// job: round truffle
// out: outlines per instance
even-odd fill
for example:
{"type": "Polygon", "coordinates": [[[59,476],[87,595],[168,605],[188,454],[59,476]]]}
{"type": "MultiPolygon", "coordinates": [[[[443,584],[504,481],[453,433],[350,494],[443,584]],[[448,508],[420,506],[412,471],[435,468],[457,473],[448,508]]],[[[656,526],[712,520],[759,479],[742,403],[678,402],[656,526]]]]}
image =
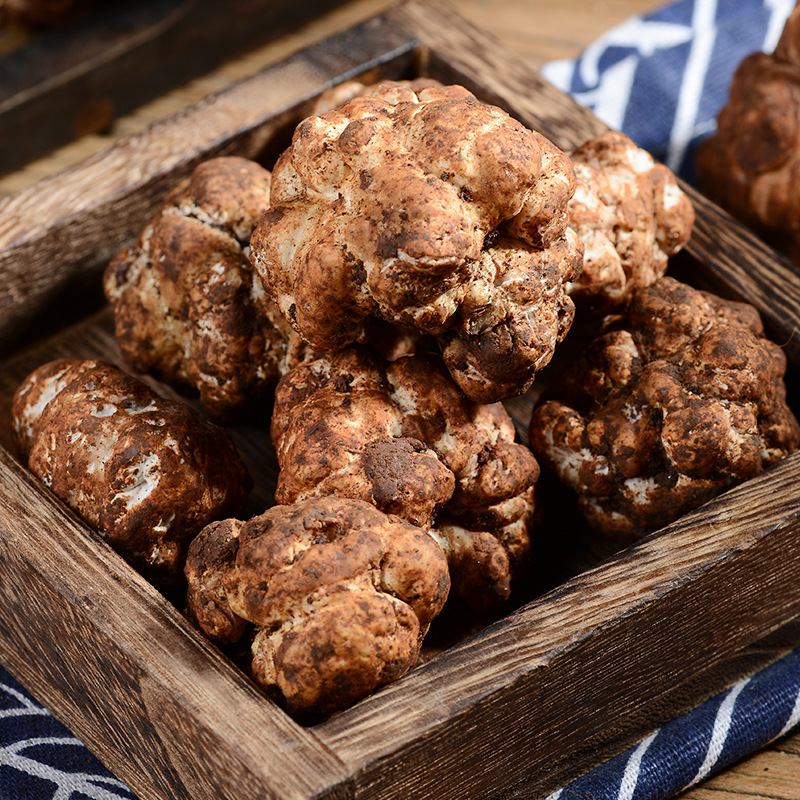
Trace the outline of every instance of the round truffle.
{"type": "Polygon", "coordinates": [[[796,449],[800,440],[800,427],[787,405],[783,378],[787,364],[782,350],[764,337],[758,313],[748,305],[731,302],[665,277],[634,294],[627,315],[608,318],[601,334],[589,343],[558,384],[534,410],[529,428],[531,445],[539,460],[577,493],[579,507],[591,526],[607,536],[631,540],[659,528],[732,486],[751,477],[796,449]]]}
{"type": "Polygon", "coordinates": [[[226,431],[212,424],[188,404],[163,399],[137,379],[104,362],[63,360],[46,363],[30,374],[16,392],[13,403],[14,428],[21,457],[33,473],[105,539],[119,553],[157,586],[167,589],[181,581],[187,544],[210,521],[239,512],[250,489],[250,479],[226,431]]]}
{"type": "Polygon", "coordinates": [[[221,157],[201,163],[187,180],[170,193],[159,211],[144,228],[134,246],[118,254],[107,267],[104,277],[105,295],[113,307],[116,338],[125,359],[136,371],[154,374],[173,385],[195,389],[206,412],[219,421],[228,421],[256,404],[272,391],[281,373],[306,356],[307,348],[265,293],[261,281],[254,275],[246,251],[255,222],[269,202],[270,173],[254,162],[239,157],[221,157]]]}
{"type": "Polygon", "coordinates": [[[525,392],[570,327],[575,309],[564,288],[581,270],[584,246],[567,224],[567,203],[574,190],[574,175],[569,159],[540,134],[527,129],[498,108],[481,103],[462,87],[440,85],[418,90],[391,84],[301,123],[273,171],[269,210],[263,215],[251,239],[250,259],[275,301],[296,330],[316,349],[329,352],[368,338],[370,319],[379,318],[438,336],[448,370],[465,394],[484,403],[525,392]]]}
{"type": "Polygon", "coordinates": [[[226,643],[252,629],[252,675],[261,686],[280,697],[289,712],[323,714],[341,709],[403,675],[417,660],[422,639],[446,600],[449,588],[448,566],[440,549],[427,533],[392,515],[386,515],[363,501],[324,497],[272,508],[246,522],[228,521],[207,527],[192,543],[187,562],[190,613],[208,635],[226,643]]]}

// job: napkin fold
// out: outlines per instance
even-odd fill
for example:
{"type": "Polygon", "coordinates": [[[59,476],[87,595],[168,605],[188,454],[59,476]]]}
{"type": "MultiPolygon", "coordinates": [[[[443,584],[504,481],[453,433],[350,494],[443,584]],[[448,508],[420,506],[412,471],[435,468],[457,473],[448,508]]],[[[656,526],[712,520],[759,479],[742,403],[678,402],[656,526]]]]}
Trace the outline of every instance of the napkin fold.
{"type": "MultiPolygon", "coordinates": [[[[694,180],[693,158],[696,144],[714,130],[716,115],[725,102],[732,73],[743,58],[752,51],[773,49],[795,0],[683,0],[631,18],[595,41],[578,59],[550,62],[541,69],[545,77],[592,110],[610,126],[625,133],[692,184],[694,180]]],[[[625,752],[550,795],[549,800],[664,800],[720,771],[795,728],[800,720],[800,649],[657,730],[625,752]]],[[[73,735],[0,666],[0,800],[136,800],[132,792],[111,774],[73,735]]]]}

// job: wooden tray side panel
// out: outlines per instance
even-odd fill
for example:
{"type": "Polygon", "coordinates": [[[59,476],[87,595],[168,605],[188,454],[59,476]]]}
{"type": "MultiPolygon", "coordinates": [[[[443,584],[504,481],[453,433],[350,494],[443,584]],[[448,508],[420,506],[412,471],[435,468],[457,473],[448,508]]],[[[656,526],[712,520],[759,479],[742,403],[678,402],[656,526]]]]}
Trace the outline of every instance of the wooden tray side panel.
{"type": "MultiPolygon", "coordinates": [[[[0,656],[145,800],[167,798],[363,798],[387,800],[490,798],[511,781],[523,781],[541,794],[567,779],[579,765],[570,758],[586,739],[648,708],[670,690],[800,614],[800,496],[800,454],[573,580],[415,670],[404,679],[311,731],[296,726],[184,623],[180,615],[52,499],[0,448],[0,570],[0,599],[14,614],[0,625],[0,656]],[[108,668],[114,693],[108,698],[103,676],[108,668]]],[[[96,282],[102,261],[130,240],[165,189],[201,159],[222,152],[256,157],[275,142],[308,101],[332,82],[362,73],[398,77],[418,58],[433,77],[459,76],[485,99],[493,99],[565,147],[602,130],[598,122],[439,3],[415,0],[274,67],[172,119],[119,144],[83,165],[0,204],[0,315],[0,349],[13,346],[25,326],[58,303],[69,286],[96,282]]],[[[701,203],[696,253],[703,271],[767,308],[776,262],[788,304],[772,318],[778,330],[793,331],[798,321],[798,280],[765,249],[754,248],[745,269],[735,255],[746,236],[701,203]],[[722,257],[712,249],[712,224],[725,226],[722,257]]],[[[797,350],[786,349],[797,369],[797,350]]]]}
{"type": "Polygon", "coordinates": [[[192,630],[169,604],[105,545],[48,495],[37,482],[0,447],[0,605],[5,609],[0,625],[0,656],[9,669],[92,749],[98,757],[145,800],[213,800],[248,797],[278,800],[343,800],[353,795],[343,765],[311,735],[255,690],[251,682],[192,630]]]}
{"type": "Polygon", "coordinates": [[[271,0],[228,0],[224,5],[214,0],[141,0],[135,3],[99,3],[88,16],[64,28],[39,35],[24,47],[0,60],[0,142],[10,146],[0,147],[0,174],[20,167],[28,161],[85,134],[102,131],[112,119],[218,66],[225,60],[276,37],[341,4],[342,0],[315,0],[303,4],[271,0]]]}

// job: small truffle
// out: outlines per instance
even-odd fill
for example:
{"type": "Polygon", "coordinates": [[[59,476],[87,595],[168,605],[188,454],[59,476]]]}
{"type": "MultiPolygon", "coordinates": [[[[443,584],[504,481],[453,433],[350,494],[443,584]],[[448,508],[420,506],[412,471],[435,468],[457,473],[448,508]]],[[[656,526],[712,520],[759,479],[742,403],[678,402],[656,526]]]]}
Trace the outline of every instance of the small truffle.
{"type": "Polygon", "coordinates": [[[696,160],[698,180],[705,194],[735,216],[777,244],[792,251],[796,261],[800,250],[800,202],[797,191],[800,172],[800,7],[795,7],[788,19],[774,53],[753,53],[741,62],[732,79],[727,102],[718,115],[716,132],[699,145],[696,160]]]}
{"type": "Polygon", "coordinates": [[[279,695],[290,713],[319,715],[339,710],[403,675],[417,660],[422,639],[447,599],[449,581],[446,560],[428,533],[392,515],[386,515],[363,501],[324,497],[272,508],[246,522],[229,520],[206,527],[191,544],[187,564],[189,612],[207,635],[225,644],[252,633],[252,676],[262,687],[279,695]]]}
{"type": "Polygon", "coordinates": [[[171,384],[196,388],[205,411],[218,421],[228,421],[272,391],[278,378],[288,367],[306,357],[307,348],[266,295],[259,279],[254,275],[247,256],[248,241],[259,214],[267,207],[271,174],[253,161],[236,157],[223,157],[205,161],[165,199],[164,205],[144,228],[135,246],[118,254],[107,267],[104,277],[105,296],[113,306],[116,338],[126,361],[138,372],[153,373],[171,384]]]}
{"type": "Polygon", "coordinates": [[[569,287],[570,296],[606,313],[625,304],[633,292],[653,283],[665,274],[669,258],[677,253],[689,240],[694,222],[694,210],[691,202],[670,170],[637,146],[624,133],[608,132],[588,141],[571,154],[578,187],[569,203],[570,225],[585,244],[584,266],[580,276],[569,287]]]}
{"type": "Polygon", "coordinates": [[[213,425],[188,404],[164,400],[141,382],[110,365],[98,361],[57,360],[43,365],[26,378],[15,394],[13,404],[14,429],[21,457],[30,470],[127,560],[160,588],[169,588],[181,581],[187,545],[200,529],[215,519],[239,512],[250,489],[250,479],[226,431],[213,425]]]}
{"type": "Polygon", "coordinates": [[[580,510],[594,529],[615,539],[630,540],[657,529],[732,486],[751,477],[796,449],[800,440],[800,427],[787,405],[783,378],[787,364],[783,350],[764,337],[759,315],[752,306],[731,302],[665,277],[634,294],[627,315],[607,318],[604,331],[585,347],[581,357],[533,412],[530,428],[531,445],[539,460],[577,493],[580,510]]]}
{"type": "Polygon", "coordinates": [[[449,558],[454,591],[475,607],[488,608],[508,598],[513,580],[522,574],[530,556],[535,484],[539,466],[527,448],[514,442],[515,428],[501,404],[482,405],[467,399],[437,362],[420,354],[386,361],[362,346],[353,346],[299,366],[285,375],[278,385],[271,429],[280,469],[275,497],[281,504],[311,497],[332,495],[359,499],[422,527],[429,528],[449,558]]]}
{"type": "Polygon", "coordinates": [[[450,374],[469,398],[488,403],[525,392],[571,326],[575,307],[564,289],[582,267],[583,245],[567,224],[567,203],[574,190],[574,175],[569,159],[543,136],[526,128],[498,108],[481,103],[461,86],[434,86],[414,91],[410,86],[389,85],[301,123],[274,169],[269,210],[262,216],[251,240],[250,259],[281,310],[300,334],[317,350],[330,351],[367,339],[370,319],[379,318],[437,336],[450,374]]]}

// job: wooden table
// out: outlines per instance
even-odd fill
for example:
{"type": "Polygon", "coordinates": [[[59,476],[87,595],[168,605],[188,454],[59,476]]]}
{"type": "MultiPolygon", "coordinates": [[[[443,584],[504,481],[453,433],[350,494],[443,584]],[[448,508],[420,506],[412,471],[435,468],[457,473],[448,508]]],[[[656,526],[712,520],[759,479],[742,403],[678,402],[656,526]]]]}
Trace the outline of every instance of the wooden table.
{"type": "MultiPolygon", "coordinates": [[[[634,14],[650,11],[658,5],[651,0],[508,0],[490,4],[482,0],[449,0],[464,16],[481,27],[536,67],[551,59],[574,56],[605,31],[634,14]]],[[[214,72],[155,101],[116,122],[107,134],[90,136],[68,145],[14,173],[0,179],[0,195],[14,192],[87,157],[115,139],[170,115],[211,93],[217,91],[302,47],[393,5],[389,0],[352,0],[335,11],[309,23],[295,33],[229,63],[214,72]]],[[[800,797],[800,738],[800,734],[785,738],[724,773],[705,782],[683,796],[685,800],[731,800],[745,796],[753,800],[800,797]]]]}

